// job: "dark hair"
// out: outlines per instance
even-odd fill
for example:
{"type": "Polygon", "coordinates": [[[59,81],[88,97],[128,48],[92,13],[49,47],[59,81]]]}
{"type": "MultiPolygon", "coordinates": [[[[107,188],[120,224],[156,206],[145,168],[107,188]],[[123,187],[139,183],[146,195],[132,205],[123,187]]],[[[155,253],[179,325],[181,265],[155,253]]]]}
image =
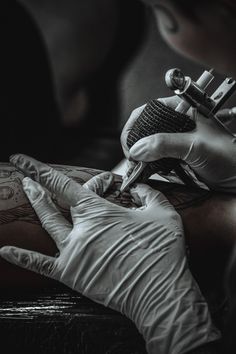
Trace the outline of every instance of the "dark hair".
{"type": "Polygon", "coordinates": [[[217,4],[222,11],[222,13],[227,13],[234,16],[236,13],[236,1],[234,0],[197,0],[193,1],[187,0],[170,0],[174,7],[180,11],[185,15],[195,20],[195,21],[199,20],[199,11],[205,11],[215,7],[217,4]]]}
{"type": "Polygon", "coordinates": [[[209,7],[212,3],[217,2],[217,0],[213,1],[214,0],[199,0],[195,1],[181,0],[170,0],[176,8],[180,10],[186,14],[190,15],[194,15],[194,18],[197,14],[197,11],[209,7]]]}

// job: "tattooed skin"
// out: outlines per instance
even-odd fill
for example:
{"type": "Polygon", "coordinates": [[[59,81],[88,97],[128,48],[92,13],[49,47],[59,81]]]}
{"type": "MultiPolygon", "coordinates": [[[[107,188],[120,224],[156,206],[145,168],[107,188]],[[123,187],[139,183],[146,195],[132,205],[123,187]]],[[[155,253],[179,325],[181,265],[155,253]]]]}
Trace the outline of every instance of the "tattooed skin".
{"type": "MultiPolygon", "coordinates": [[[[235,231],[236,227],[236,197],[228,195],[209,192],[198,188],[187,188],[182,185],[162,182],[149,179],[149,183],[153,188],[162,191],[180,214],[184,225],[186,242],[188,249],[190,265],[196,279],[200,281],[202,286],[209,286],[210,282],[219,283],[227,263],[229,255],[236,237],[235,231]]],[[[42,227],[22,188],[21,182],[24,175],[9,164],[5,163],[0,165],[0,247],[6,245],[12,245],[54,256],[58,253],[55,243],[42,227]]],[[[38,287],[53,282],[39,275],[11,265],[0,258],[0,288],[15,286],[26,287],[38,287]]],[[[53,165],[53,167],[82,184],[102,171],[89,168],[53,165]]],[[[104,197],[113,203],[129,208],[135,206],[128,192],[120,194],[119,189],[121,182],[121,176],[116,175],[113,186],[104,197]]],[[[52,195],[52,199],[66,218],[70,220],[69,206],[52,195]]]]}
{"type": "MultiPolygon", "coordinates": [[[[37,218],[23,191],[21,182],[24,175],[9,164],[2,164],[2,168],[0,170],[0,225],[17,220],[34,223],[39,223],[37,218]]],[[[188,194],[187,195],[183,186],[160,182],[153,180],[149,183],[155,188],[160,188],[175,207],[177,210],[181,210],[204,200],[209,197],[210,193],[203,190],[197,189],[188,190],[188,194]]],[[[102,172],[98,170],[80,167],[62,166],[53,165],[54,168],[62,172],[80,184],[82,184],[97,174],[102,172]]],[[[128,192],[125,192],[119,195],[119,187],[121,183],[121,177],[117,175],[113,186],[105,196],[108,200],[124,207],[133,207],[134,205],[128,192]]],[[[63,214],[69,215],[68,206],[56,198],[53,194],[52,198],[63,214]]]]}

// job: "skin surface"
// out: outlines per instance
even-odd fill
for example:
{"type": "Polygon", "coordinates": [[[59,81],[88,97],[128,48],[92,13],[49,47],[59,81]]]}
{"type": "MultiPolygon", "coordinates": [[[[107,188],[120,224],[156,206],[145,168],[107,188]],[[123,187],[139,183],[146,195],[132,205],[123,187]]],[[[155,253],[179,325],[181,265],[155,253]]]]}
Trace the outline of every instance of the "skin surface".
{"type": "MultiPolygon", "coordinates": [[[[214,194],[198,189],[187,189],[183,186],[154,181],[150,182],[153,187],[163,192],[178,211],[183,219],[187,244],[189,251],[189,259],[191,270],[198,281],[203,291],[221,287],[224,272],[230,252],[236,239],[235,231],[236,225],[236,197],[223,194],[214,194]]],[[[39,221],[22,189],[21,182],[24,175],[8,164],[1,164],[0,169],[0,247],[7,245],[12,245],[41,252],[50,255],[55,255],[58,251],[54,243],[48,234],[41,226],[39,221]]],[[[2,289],[12,287],[37,287],[56,285],[54,281],[26,270],[14,266],[0,258],[0,285],[2,289]]],[[[65,166],[53,166],[82,184],[101,171],[77,167],[65,166]]],[[[107,192],[106,198],[125,207],[134,207],[128,192],[119,195],[118,190],[121,178],[116,176],[113,188],[107,192]]],[[[57,200],[54,200],[65,216],[69,218],[68,207],[57,200]]]]}
{"type": "MultiPolygon", "coordinates": [[[[157,22],[158,27],[164,39],[173,49],[196,62],[200,63],[208,67],[214,67],[216,70],[224,75],[231,75],[236,78],[236,71],[235,67],[236,57],[236,45],[235,41],[236,23],[235,19],[236,15],[236,3],[234,0],[216,1],[199,1],[190,8],[191,14],[184,10],[184,5],[182,8],[177,0],[143,0],[144,3],[152,6],[157,22]]],[[[188,6],[191,3],[186,2],[188,6]]]]}

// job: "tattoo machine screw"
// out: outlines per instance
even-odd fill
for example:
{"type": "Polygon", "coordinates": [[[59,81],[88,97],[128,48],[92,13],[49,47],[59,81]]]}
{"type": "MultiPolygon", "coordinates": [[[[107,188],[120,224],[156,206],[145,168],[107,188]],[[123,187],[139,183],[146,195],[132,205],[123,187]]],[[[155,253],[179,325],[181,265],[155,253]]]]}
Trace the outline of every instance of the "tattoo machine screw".
{"type": "MultiPolygon", "coordinates": [[[[195,122],[187,113],[190,108],[194,108],[201,113],[207,118],[212,118],[226,130],[228,129],[217,119],[216,114],[221,107],[236,89],[236,81],[227,77],[211,96],[205,90],[214,79],[213,70],[205,71],[196,82],[189,77],[184,75],[180,69],[175,68],[167,71],[165,79],[167,85],[176,95],[180,97],[180,101],[175,110],[165,105],[156,99],[149,101],[129,132],[127,139],[127,145],[129,149],[140,139],[153,134],[160,133],[171,133],[188,132],[194,130],[196,126],[195,122]]],[[[123,183],[120,190],[123,192],[129,188],[132,183],[139,181],[146,181],[153,173],[158,173],[173,181],[177,177],[185,184],[189,186],[198,186],[202,184],[197,178],[192,170],[182,160],[171,158],[162,158],[160,160],[148,163],[142,162],[138,162],[129,176],[123,183]]]]}

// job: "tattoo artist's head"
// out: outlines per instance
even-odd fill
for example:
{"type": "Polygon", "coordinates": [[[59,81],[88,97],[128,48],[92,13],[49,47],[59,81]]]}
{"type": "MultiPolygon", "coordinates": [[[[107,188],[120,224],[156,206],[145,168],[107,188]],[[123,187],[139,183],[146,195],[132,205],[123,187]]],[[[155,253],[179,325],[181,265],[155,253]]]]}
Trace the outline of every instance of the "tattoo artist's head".
{"type": "Polygon", "coordinates": [[[236,0],[146,0],[142,0],[146,3],[152,6],[157,20],[158,26],[163,37],[169,45],[182,54],[192,59],[209,67],[213,67],[222,73],[236,77],[236,42],[235,38],[236,32],[236,0]]]}

